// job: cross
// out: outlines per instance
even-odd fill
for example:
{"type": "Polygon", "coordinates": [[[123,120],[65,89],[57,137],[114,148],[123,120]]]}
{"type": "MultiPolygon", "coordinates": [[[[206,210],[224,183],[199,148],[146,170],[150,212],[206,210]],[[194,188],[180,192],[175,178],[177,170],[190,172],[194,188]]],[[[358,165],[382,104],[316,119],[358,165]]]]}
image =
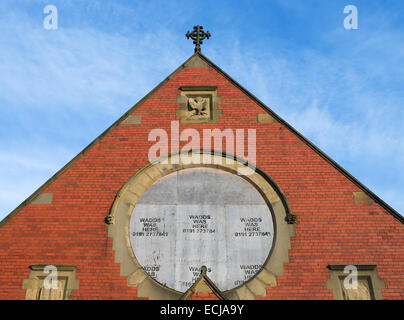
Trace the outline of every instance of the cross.
{"type": "Polygon", "coordinates": [[[209,39],[211,35],[209,32],[210,31],[204,32],[204,31],[202,26],[197,25],[192,28],[195,29],[191,32],[188,31],[186,34],[187,39],[191,38],[196,46],[195,47],[195,53],[198,52],[200,53],[201,51],[200,45],[202,44],[204,39],[209,39]]]}

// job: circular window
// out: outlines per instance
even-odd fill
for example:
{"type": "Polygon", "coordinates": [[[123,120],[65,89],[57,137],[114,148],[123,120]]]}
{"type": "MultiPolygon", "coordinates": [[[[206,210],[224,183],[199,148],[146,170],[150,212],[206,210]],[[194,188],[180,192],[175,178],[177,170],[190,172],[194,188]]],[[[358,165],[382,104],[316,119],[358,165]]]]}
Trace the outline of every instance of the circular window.
{"type": "Polygon", "coordinates": [[[251,183],[239,176],[219,169],[202,167],[179,170],[166,175],[153,184],[140,196],[131,214],[129,225],[129,239],[136,259],[148,275],[164,286],[182,292],[186,291],[200,275],[201,266],[207,266],[207,274],[220,290],[225,291],[240,286],[256,274],[266,262],[274,241],[274,223],[270,208],[260,193],[251,183]]]}

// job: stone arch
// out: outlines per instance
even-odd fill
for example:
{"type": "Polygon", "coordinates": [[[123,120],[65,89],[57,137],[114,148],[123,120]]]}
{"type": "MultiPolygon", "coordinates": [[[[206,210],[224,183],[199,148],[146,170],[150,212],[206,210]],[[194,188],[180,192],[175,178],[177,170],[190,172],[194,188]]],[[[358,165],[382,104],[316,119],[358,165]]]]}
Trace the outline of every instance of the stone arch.
{"type": "Polygon", "coordinates": [[[277,286],[276,276],[283,275],[283,264],[289,261],[288,254],[290,247],[290,237],[294,235],[294,226],[290,223],[296,219],[290,219],[291,215],[286,198],[274,181],[259,168],[247,168],[243,159],[212,151],[194,150],[190,152],[185,152],[173,154],[160,158],[148,164],[139,170],[126,182],[117,195],[113,204],[109,216],[105,219],[108,226],[108,236],[113,238],[113,249],[115,253],[115,262],[120,264],[120,276],[127,276],[127,286],[138,286],[138,296],[153,299],[179,299],[184,293],[169,288],[162,285],[148,275],[139,263],[132,249],[129,237],[129,228],[130,218],[137,201],[150,186],[161,178],[173,172],[189,168],[208,167],[226,171],[235,174],[250,173],[242,176],[260,192],[270,208],[274,224],[274,230],[275,234],[271,251],[260,271],[256,273],[253,277],[239,286],[222,293],[229,299],[253,299],[267,295],[267,286],[277,286]]]}

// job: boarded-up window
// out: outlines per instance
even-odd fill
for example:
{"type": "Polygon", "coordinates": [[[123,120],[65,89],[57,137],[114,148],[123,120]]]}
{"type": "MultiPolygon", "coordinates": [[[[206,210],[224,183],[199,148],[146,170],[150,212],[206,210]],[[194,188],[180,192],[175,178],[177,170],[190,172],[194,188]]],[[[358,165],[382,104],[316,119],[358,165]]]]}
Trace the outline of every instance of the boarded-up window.
{"type": "Polygon", "coordinates": [[[362,277],[358,277],[357,282],[356,288],[346,288],[344,285],[344,278],[340,276],[340,282],[342,290],[344,300],[373,300],[375,299],[371,279],[369,276],[364,276],[362,277]]]}
{"type": "Polygon", "coordinates": [[[46,286],[45,283],[45,278],[40,277],[39,282],[39,287],[37,292],[37,296],[36,300],[65,300],[66,292],[66,287],[68,280],[66,277],[58,277],[58,279],[54,281],[54,282],[53,286],[46,286]]]}

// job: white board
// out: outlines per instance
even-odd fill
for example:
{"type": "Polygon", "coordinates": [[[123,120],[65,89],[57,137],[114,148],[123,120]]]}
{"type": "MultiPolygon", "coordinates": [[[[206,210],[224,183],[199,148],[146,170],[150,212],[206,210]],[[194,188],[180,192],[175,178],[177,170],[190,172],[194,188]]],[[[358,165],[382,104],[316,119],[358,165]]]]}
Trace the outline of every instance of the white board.
{"type": "Polygon", "coordinates": [[[241,177],[221,170],[208,168],[192,168],[173,173],[159,180],[144,193],[135,206],[130,221],[130,239],[133,251],[138,261],[149,275],[161,284],[184,293],[199,277],[201,266],[205,265],[208,269],[208,275],[222,292],[239,286],[257,273],[265,262],[271,249],[274,235],[272,216],[270,210],[261,195],[251,184],[241,177]]]}

